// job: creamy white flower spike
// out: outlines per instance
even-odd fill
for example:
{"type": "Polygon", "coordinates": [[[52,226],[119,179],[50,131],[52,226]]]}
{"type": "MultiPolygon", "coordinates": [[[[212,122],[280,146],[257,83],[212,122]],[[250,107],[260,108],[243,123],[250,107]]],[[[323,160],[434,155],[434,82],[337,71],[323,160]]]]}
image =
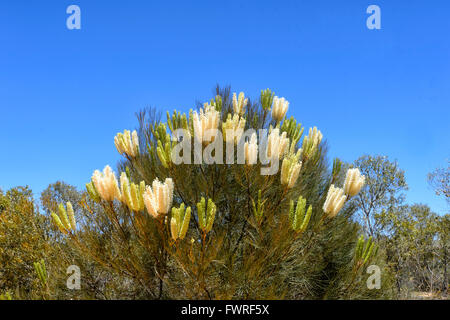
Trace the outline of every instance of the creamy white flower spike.
{"type": "Polygon", "coordinates": [[[353,168],[355,169],[348,169],[345,180],[344,187],[344,193],[350,196],[354,196],[359,193],[359,192],[364,185],[365,181],[365,176],[361,174],[358,168],[353,168]]]}
{"type": "Polygon", "coordinates": [[[345,203],[347,197],[344,193],[344,190],[340,188],[334,187],[334,185],[331,185],[327,194],[327,197],[323,207],[324,212],[327,213],[330,218],[334,218],[337,214],[342,208],[345,203]]]}
{"type": "Polygon", "coordinates": [[[271,112],[272,118],[278,122],[280,122],[285,116],[287,112],[289,106],[289,102],[283,98],[278,98],[276,95],[273,100],[273,104],[271,112]]]}
{"type": "Polygon", "coordinates": [[[232,142],[234,139],[234,143],[238,143],[242,136],[245,126],[246,121],[242,116],[241,118],[238,114],[234,114],[232,118],[230,112],[227,117],[227,121],[222,124],[222,129],[224,138],[226,142],[232,142]],[[231,130],[234,134],[229,134],[230,132],[231,130]]]}
{"type": "Polygon", "coordinates": [[[101,198],[107,201],[113,201],[114,199],[121,200],[121,194],[118,185],[116,177],[114,173],[108,164],[104,169],[102,174],[99,170],[95,170],[92,176],[92,181],[101,198]]]}
{"type": "Polygon", "coordinates": [[[244,145],[245,160],[247,164],[248,164],[252,165],[257,163],[258,150],[257,137],[256,132],[251,135],[250,141],[246,141],[244,145]]]}
{"type": "MultiPolygon", "coordinates": [[[[193,112],[193,116],[194,136],[198,141],[203,142],[203,136],[207,130],[217,130],[219,125],[220,117],[220,113],[212,106],[206,103],[204,111],[201,107],[199,114],[195,111],[193,112]]],[[[214,140],[214,137],[211,138],[214,140]]]]}
{"type": "Polygon", "coordinates": [[[145,206],[149,214],[155,218],[157,218],[168,213],[172,205],[173,193],[174,186],[171,178],[167,178],[164,183],[161,182],[157,179],[153,180],[152,187],[147,186],[145,192],[143,196],[145,206]]]}
{"type": "Polygon", "coordinates": [[[276,128],[272,130],[268,136],[267,149],[267,157],[270,158],[276,158],[281,159],[284,155],[286,152],[289,145],[289,139],[286,132],[282,132],[282,134],[280,134],[280,132],[279,128],[276,128]]]}
{"type": "Polygon", "coordinates": [[[288,189],[292,188],[295,184],[297,180],[303,163],[299,160],[302,151],[300,148],[295,155],[291,155],[285,158],[282,163],[281,174],[281,185],[287,185],[288,189]]]}
{"type": "Polygon", "coordinates": [[[240,116],[241,116],[245,113],[245,109],[248,102],[248,98],[245,98],[245,96],[244,92],[240,92],[240,93],[237,99],[236,94],[237,93],[233,93],[233,108],[234,112],[240,116]]]}
{"type": "Polygon", "coordinates": [[[115,136],[114,141],[116,148],[120,154],[125,154],[131,157],[135,157],[138,155],[139,151],[139,141],[138,136],[136,130],[134,130],[131,134],[129,130],[124,130],[124,133],[119,133],[115,136]]]}

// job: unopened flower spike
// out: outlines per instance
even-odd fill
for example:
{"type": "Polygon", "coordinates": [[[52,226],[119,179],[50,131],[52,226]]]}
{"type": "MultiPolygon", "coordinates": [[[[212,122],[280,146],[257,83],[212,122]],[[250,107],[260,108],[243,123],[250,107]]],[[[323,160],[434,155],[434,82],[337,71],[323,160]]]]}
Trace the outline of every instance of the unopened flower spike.
{"type": "Polygon", "coordinates": [[[278,98],[276,95],[273,100],[273,104],[271,112],[272,118],[278,123],[282,121],[285,116],[287,112],[289,106],[289,102],[283,98],[278,98]]]}
{"type": "Polygon", "coordinates": [[[191,207],[187,207],[186,210],[183,202],[179,208],[172,208],[172,214],[170,224],[172,239],[175,240],[180,239],[180,240],[184,239],[188,229],[191,215],[191,207]]]}
{"type": "Polygon", "coordinates": [[[306,210],[306,199],[300,196],[297,202],[297,204],[294,208],[294,201],[292,200],[290,201],[289,220],[290,225],[293,230],[297,233],[301,233],[305,231],[309,223],[312,213],[312,208],[311,204],[306,210]]]}
{"type": "Polygon", "coordinates": [[[148,213],[153,217],[158,219],[168,213],[172,205],[173,193],[174,186],[171,178],[166,178],[164,183],[160,182],[157,178],[153,181],[152,186],[153,187],[147,186],[143,195],[143,201],[148,213]]]}
{"type": "Polygon", "coordinates": [[[267,199],[266,198],[263,202],[262,200],[261,191],[260,189],[258,192],[258,198],[257,203],[256,205],[254,201],[252,198],[252,203],[253,211],[255,218],[258,223],[262,223],[261,222],[264,212],[264,205],[267,199]]]}
{"type": "Polygon", "coordinates": [[[48,278],[48,276],[44,260],[42,258],[40,261],[36,262],[33,263],[35,270],[36,273],[40,281],[42,286],[45,286],[47,282],[48,278]]]}
{"type": "Polygon", "coordinates": [[[308,135],[304,138],[302,147],[305,159],[308,159],[313,156],[317,149],[320,144],[323,137],[322,133],[316,127],[312,128],[314,129],[310,128],[309,131],[308,135]]]}
{"type": "Polygon", "coordinates": [[[342,208],[346,201],[347,197],[344,193],[344,190],[340,188],[336,187],[332,184],[329,189],[328,191],[326,200],[323,207],[324,212],[331,218],[335,217],[342,208]]]}
{"type": "Polygon", "coordinates": [[[68,234],[71,230],[75,230],[76,228],[76,222],[75,220],[73,208],[71,203],[67,201],[67,211],[66,209],[62,203],[58,205],[58,210],[59,214],[52,212],[51,213],[54,222],[60,231],[64,234],[68,234]]]}
{"type": "Polygon", "coordinates": [[[197,204],[197,209],[199,225],[202,231],[206,234],[211,231],[214,222],[216,211],[216,206],[212,199],[208,199],[207,207],[206,205],[206,201],[204,197],[202,197],[200,202],[198,203],[197,204]]]}
{"type": "Polygon", "coordinates": [[[94,201],[96,202],[100,202],[101,200],[101,198],[92,181],[86,184],[86,189],[90,198],[94,201]]]}
{"type": "Polygon", "coordinates": [[[355,257],[354,261],[355,263],[355,267],[358,268],[368,263],[370,258],[375,255],[374,252],[375,245],[371,236],[367,241],[364,240],[364,236],[361,236],[358,240],[355,250],[355,257]]]}
{"type": "Polygon", "coordinates": [[[287,136],[291,139],[291,143],[290,145],[289,152],[294,153],[297,145],[300,140],[303,133],[304,129],[300,123],[297,124],[297,121],[291,115],[291,118],[285,120],[282,125],[281,127],[281,131],[286,132],[287,132],[287,136]]]}
{"type": "Polygon", "coordinates": [[[267,111],[271,108],[273,101],[274,97],[274,93],[269,89],[265,89],[267,90],[261,90],[260,101],[262,108],[267,111]]]}
{"type": "Polygon", "coordinates": [[[171,139],[169,135],[166,135],[164,143],[164,147],[160,139],[157,142],[157,154],[160,161],[163,166],[163,167],[168,168],[171,161],[172,143],[171,139]]]}
{"type": "Polygon", "coordinates": [[[359,192],[364,185],[365,181],[365,176],[361,174],[358,168],[353,168],[355,169],[348,169],[345,180],[344,187],[344,193],[352,197],[359,193],[359,192]]]}
{"type": "Polygon", "coordinates": [[[226,122],[223,122],[222,127],[223,136],[226,142],[234,142],[236,145],[240,140],[241,138],[245,128],[246,121],[242,116],[241,118],[238,114],[234,114],[232,117],[230,113],[229,112],[226,122]],[[228,133],[232,132],[232,134],[231,135],[228,133]]]}
{"type": "Polygon", "coordinates": [[[245,98],[245,96],[244,92],[240,92],[238,97],[237,98],[236,93],[233,93],[233,111],[240,116],[244,115],[246,109],[245,109],[248,102],[248,98],[245,98]]]}
{"type": "Polygon", "coordinates": [[[296,154],[291,154],[283,159],[281,170],[281,185],[287,185],[287,189],[293,188],[297,180],[303,163],[299,161],[301,154],[301,149],[299,149],[296,154]]]}
{"type": "Polygon", "coordinates": [[[139,141],[138,136],[136,130],[134,130],[131,134],[129,130],[124,130],[124,133],[119,133],[115,136],[114,141],[115,145],[117,149],[120,154],[125,154],[132,158],[136,157],[139,153],[139,141]]]}
{"type": "Polygon", "coordinates": [[[120,178],[120,185],[122,196],[122,202],[126,204],[129,209],[136,212],[140,211],[144,209],[144,204],[142,192],[145,191],[145,182],[142,181],[139,186],[133,183],[130,183],[126,173],[122,171],[120,178]]]}

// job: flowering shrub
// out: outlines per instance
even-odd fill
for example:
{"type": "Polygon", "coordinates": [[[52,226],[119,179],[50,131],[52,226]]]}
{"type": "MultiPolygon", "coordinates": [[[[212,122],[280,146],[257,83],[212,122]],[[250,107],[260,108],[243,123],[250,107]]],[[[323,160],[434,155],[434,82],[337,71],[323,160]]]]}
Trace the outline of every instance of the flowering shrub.
{"type": "Polygon", "coordinates": [[[354,209],[349,200],[364,186],[364,178],[357,169],[349,169],[344,180],[342,162],[335,160],[331,174],[326,168],[326,149],[322,133],[314,126],[302,140],[304,128],[293,118],[286,118],[290,103],[268,89],[260,92],[259,102],[254,103],[242,93],[230,95],[228,91],[218,90],[216,96],[197,111],[190,110],[188,115],[175,111],[165,122],[153,120],[145,111],[139,115],[140,127],[137,131],[118,133],[114,140],[115,146],[124,159],[118,167],[118,175],[107,165],[102,172],[95,170],[90,181],[86,186],[87,194],[82,203],[86,213],[79,223],[75,222],[71,203],[59,207],[60,214],[52,214],[56,224],[72,246],[118,276],[131,281],[144,292],[146,298],[184,298],[207,299],[235,298],[252,299],[277,298],[341,298],[349,295],[348,287],[367,295],[364,281],[354,285],[362,277],[361,266],[374,258],[373,249],[361,251],[361,241],[358,237],[358,226],[349,219],[354,209]]]}

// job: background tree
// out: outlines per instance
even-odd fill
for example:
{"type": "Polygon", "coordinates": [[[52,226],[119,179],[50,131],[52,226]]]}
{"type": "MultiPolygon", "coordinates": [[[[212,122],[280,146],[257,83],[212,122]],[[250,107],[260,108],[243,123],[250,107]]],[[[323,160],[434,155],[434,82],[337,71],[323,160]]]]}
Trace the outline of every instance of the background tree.
{"type": "Polygon", "coordinates": [[[428,174],[428,180],[430,184],[434,189],[437,196],[443,195],[448,203],[450,204],[450,160],[448,160],[448,164],[447,168],[439,168],[432,172],[428,174]]]}
{"type": "Polygon", "coordinates": [[[400,169],[396,161],[392,162],[385,156],[379,156],[364,155],[354,162],[354,166],[359,168],[366,178],[366,183],[360,193],[355,197],[355,201],[358,207],[366,233],[373,237],[378,237],[383,227],[380,223],[381,219],[377,219],[377,216],[396,211],[404,200],[404,194],[401,192],[407,190],[407,184],[405,180],[404,171],[400,169]]]}
{"type": "Polygon", "coordinates": [[[16,297],[29,298],[43,298],[44,293],[35,272],[33,263],[45,258],[45,252],[50,250],[46,237],[47,228],[51,225],[45,221],[45,217],[39,214],[37,206],[35,205],[31,190],[27,187],[17,187],[9,190],[5,193],[0,191],[0,293],[8,292],[16,297]]]}

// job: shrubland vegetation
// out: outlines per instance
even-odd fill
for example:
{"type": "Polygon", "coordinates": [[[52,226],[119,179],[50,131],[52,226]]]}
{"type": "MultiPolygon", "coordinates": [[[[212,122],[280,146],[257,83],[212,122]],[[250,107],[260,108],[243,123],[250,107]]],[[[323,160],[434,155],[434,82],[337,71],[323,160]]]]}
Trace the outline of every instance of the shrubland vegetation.
{"type": "MultiPolygon", "coordinates": [[[[30,189],[19,187],[0,193],[0,298],[7,299],[386,299],[409,298],[416,292],[423,291],[446,297],[448,286],[449,214],[438,215],[422,204],[406,205],[403,192],[407,187],[403,170],[386,157],[365,155],[351,164],[327,158],[327,143],[317,128],[306,130],[295,118],[286,116],[289,104],[269,90],[263,90],[255,102],[241,94],[232,96],[229,88],[217,88],[211,101],[186,114],[175,112],[162,121],[154,109],[138,112],[138,129],[118,134],[113,142],[123,158],[114,170],[108,166],[102,172],[96,171],[83,191],[63,182],[56,182],[43,191],[39,200],[34,200],[30,189]],[[171,153],[179,143],[198,143],[214,160],[221,156],[217,148],[238,150],[240,140],[244,145],[244,163],[238,164],[238,152],[232,156],[234,161],[210,164],[208,158],[196,163],[195,148],[181,154],[194,162],[175,164],[171,153]],[[266,146],[256,134],[230,136],[225,129],[268,129],[270,133],[266,146]],[[67,287],[67,267],[77,265],[81,271],[81,290],[72,290],[67,287]],[[376,265],[381,272],[379,289],[367,288],[367,267],[376,265]],[[267,158],[279,162],[279,170],[271,175],[260,174],[264,166],[258,159],[262,151],[267,158]],[[207,134],[208,129],[217,130],[225,136],[224,141],[207,134]],[[188,134],[180,138],[177,129],[185,129],[188,134]]],[[[449,168],[430,173],[429,180],[437,194],[449,198],[449,168]]]]}

